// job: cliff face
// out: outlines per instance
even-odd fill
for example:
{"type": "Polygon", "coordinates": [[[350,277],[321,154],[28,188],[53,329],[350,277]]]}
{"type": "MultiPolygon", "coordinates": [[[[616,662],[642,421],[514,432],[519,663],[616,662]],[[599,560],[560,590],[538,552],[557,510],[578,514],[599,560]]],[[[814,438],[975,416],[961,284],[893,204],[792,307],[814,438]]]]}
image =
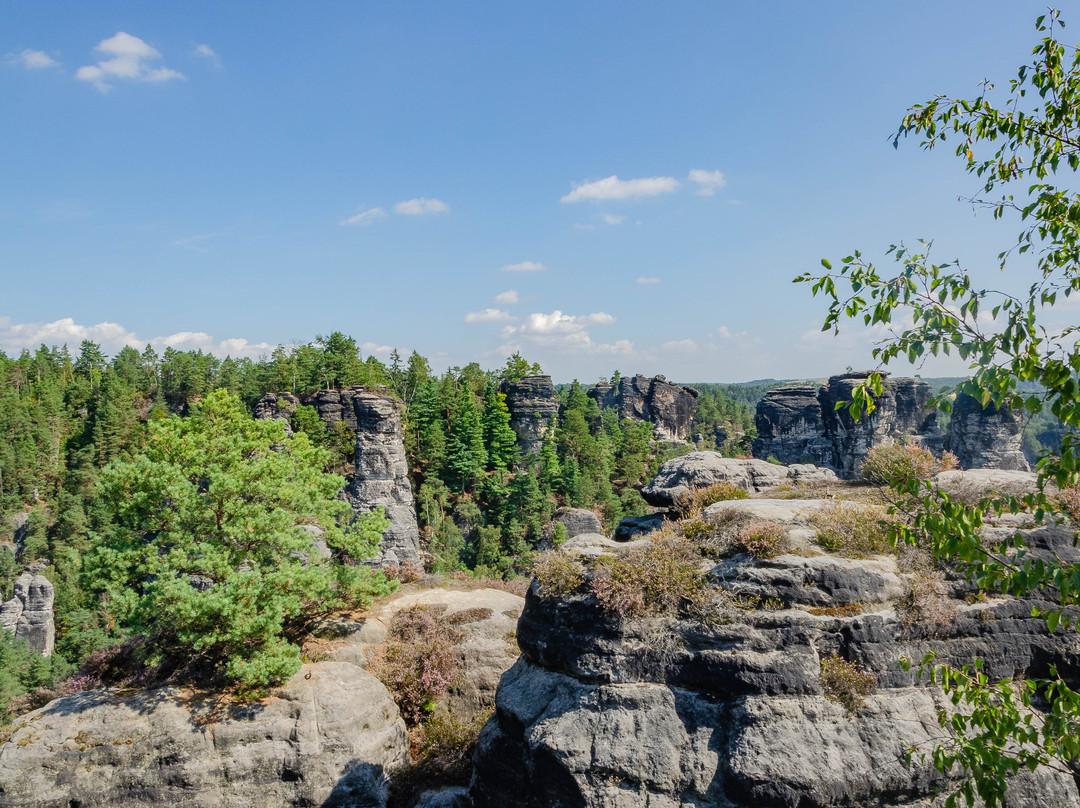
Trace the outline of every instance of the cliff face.
{"type": "Polygon", "coordinates": [[[758,404],[755,416],[757,435],[752,448],[753,457],[764,459],[772,456],[785,465],[808,462],[823,466],[833,467],[837,466],[836,453],[831,440],[826,435],[818,388],[807,385],[777,388],[768,392],[758,404]]]}
{"type": "Polygon", "coordinates": [[[55,631],[53,607],[54,595],[54,585],[43,576],[26,570],[14,580],[14,597],[0,605],[0,627],[9,631],[17,638],[27,640],[31,648],[43,656],[50,656],[54,649],[55,631]]]}
{"type": "MultiPolygon", "coordinates": [[[[912,578],[891,555],[860,560],[824,554],[807,542],[806,512],[825,506],[822,500],[745,500],[716,504],[705,513],[708,520],[727,507],[785,524],[800,553],[757,562],[742,556],[709,565],[709,591],[743,597],[743,606],[691,618],[667,617],[619,621],[606,616],[589,594],[548,598],[534,581],[517,632],[523,655],[500,682],[496,714],[481,733],[471,794],[476,808],[648,808],[691,805],[701,808],[784,808],[929,807],[938,791],[953,785],[917,754],[906,767],[902,755],[910,747],[929,748],[942,737],[937,713],[953,709],[945,695],[898,667],[899,657],[919,658],[930,649],[952,665],[984,657],[988,676],[1042,675],[1054,663],[1074,686],[1080,678],[1076,639],[1071,636],[1051,636],[1031,612],[1033,603],[1001,598],[967,605],[962,580],[942,582],[944,620],[912,624],[900,618],[912,578]],[[854,714],[828,698],[821,663],[836,654],[875,674],[878,688],[854,714]],[[853,604],[856,614],[823,611],[853,604]]],[[[1064,808],[1080,801],[1074,777],[1045,768],[1016,777],[1010,784],[1009,805],[1064,808]]],[[[1070,530],[1055,528],[1029,532],[1028,543],[1036,554],[1063,553],[1074,559],[1070,530]]]]}
{"type": "Polygon", "coordinates": [[[539,454],[545,437],[553,430],[555,420],[559,410],[559,399],[549,376],[545,375],[523,377],[521,380],[503,382],[499,390],[505,394],[507,407],[510,413],[511,426],[518,438],[518,445],[523,455],[539,454]]]}
{"type": "Polygon", "coordinates": [[[977,400],[961,392],[953,403],[952,414],[945,441],[945,447],[956,455],[962,468],[989,468],[1026,471],[1030,468],[1021,448],[1023,436],[1024,421],[1021,414],[1007,408],[1000,409],[991,405],[984,408],[977,400]]]}
{"type": "Polygon", "coordinates": [[[664,376],[647,377],[636,375],[620,378],[618,384],[601,383],[593,386],[586,393],[602,407],[616,409],[620,418],[652,423],[654,427],[654,435],[662,441],[685,442],[690,438],[698,391],[668,382],[664,376]]]}

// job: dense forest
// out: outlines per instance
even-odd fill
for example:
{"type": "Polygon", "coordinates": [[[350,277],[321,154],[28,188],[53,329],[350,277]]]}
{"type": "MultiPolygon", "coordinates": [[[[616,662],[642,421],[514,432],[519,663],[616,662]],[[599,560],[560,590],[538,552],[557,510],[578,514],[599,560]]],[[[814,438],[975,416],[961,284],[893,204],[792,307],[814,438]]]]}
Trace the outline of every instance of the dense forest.
{"type": "MultiPolygon", "coordinates": [[[[25,568],[40,570],[56,589],[57,651],[48,663],[18,664],[28,652],[0,631],[0,657],[12,658],[0,687],[3,699],[57,679],[96,651],[121,641],[126,630],[109,607],[107,589],[92,573],[86,559],[118,529],[116,507],[104,496],[103,471],[144,451],[150,426],[163,419],[184,419],[211,391],[226,390],[250,410],[267,392],[291,392],[302,399],[320,390],[360,385],[383,385],[403,402],[405,443],[424,545],[436,572],[466,571],[477,576],[509,577],[525,573],[536,548],[560,538],[551,517],[560,505],[594,509],[610,529],[623,517],[648,511],[638,489],[665,459],[693,448],[654,441],[651,424],[621,419],[600,409],[579,382],[561,386],[558,424],[537,456],[521,457],[500,382],[543,372],[516,354],[499,370],[488,372],[475,363],[436,374],[425,357],[392,355],[388,363],[362,356],[354,339],[337,332],[300,346],[282,346],[260,360],[221,358],[197,351],[123,349],[110,359],[96,344],[85,340],[74,355],[67,347],[46,347],[14,357],[0,356],[0,588],[4,599],[11,597],[14,577],[25,568]]],[[[745,454],[754,434],[751,402],[729,395],[727,385],[700,385],[694,435],[697,447],[745,454]]],[[[325,471],[348,474],[355,436],[340,422],[329,429],[312,406],[301,406],[290,416],[293,432],[305,434],[327,460],[325,471]]]]}

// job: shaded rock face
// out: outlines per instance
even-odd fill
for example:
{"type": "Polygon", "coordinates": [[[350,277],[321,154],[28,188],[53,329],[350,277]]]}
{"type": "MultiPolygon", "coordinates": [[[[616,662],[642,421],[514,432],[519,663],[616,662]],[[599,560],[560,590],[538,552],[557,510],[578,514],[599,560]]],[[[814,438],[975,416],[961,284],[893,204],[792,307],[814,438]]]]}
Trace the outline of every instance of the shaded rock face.
{"type": "Polygon", "coordinates": [[[832,467],[836,465],[836,452],[830,439],[826,436],[818,387],[801,385],[775,389],[767,392],[757,406],[755,420],[757,435],[752,447],[752,456],[763,459],[773,456],[783,464],[811,462],[817,465],[832,467]]]}
{"type": "Polygon", "coordinates": [[[39,808],[75,806],[82,808],[140,808],[166,805],[181,808],[290,808],[294,806],[385,806],[387,797],[385,774],[405,762],[409,743],[406,728],[387,689],[367,672],[347,662],[308,663],[274,696],[256,704],[215,711],[216,703],[193,702],[177,689],[158,689],[127,696],[107,691],[91,691],[64,697],[17,719],[11,739],[0,748],[0,805],[39,808]]]}
{"type": "MultiPolygon", "coordinates": [[[[952,785],[916,753],[907,767],[902,756],[909,747],[929,748],[942,737],[937,712],[952,710],[948,698],[896,664],[901,655],[919,659],[929,649],[954,666],[982,656],[990,677],[1041,676],[1054,664],[1070,684],[1080,684],[1080,641],[1072,634],[1051,636],[1031,612],[1033,603],[1003,598],[972,604],[954,598],[955,617],[940,626],[903,626],[895,608],[908,579],[891,556],[868,559],[786,555],[767,561],[727,560],[710,571],[711,587],[783,600],[788,607],[779,611],[735,610],[716,620],[661,618],[619,622],[603,615],[590,597],[544,598],[534,582],[517,630],[522,656],[499,684],[496,714],[481,733],[471,791],[475,808],[677,808],[838,808],[930,806],[937,791],[952,785]],[[824,697],[819,661],[837,653],[876,674],[877,690],[854,715],[824,697]],[[846,604],[857,598],[864,612],[852,617],[811,615],[810,607],[846,604]]],[[[1080,799],[1074,777],[1045,768],[1010,781],[1008,805],[1072,808],[1080,799]]],[[[1077,557],[1069,530],[1053,528],[1029,532],[1027,541],[1033,552],[1077,557]]],[[[764,504],[762,514],[784,511],[791,532],[808,528],[796,502],[778,500],[764,504]]],[[[722,504],[754,509],[758,499],[722,504]]],[[[964,594],[963,581],[951,581],[955,596],[964,594]]]]}
{"type": "Polygon", "coordinates": [[[401,563],[407,560],[419,562],[419,533],[404,446],[401,417],[402,403],[390,395],[364,388],[351,388],[340,395],[342,400],[341,419],[355,423],[356,439],[353,474],[347,489],[347,496],[357,514],[364,514],[382,505],[391,524],[384,533],[377,564],[401,563]]]}
{"type": "Polygon", "coordinates": [[[652,423],[656,439],[684,443],[691,437],[693,417],[696,410],[697,391],[668,382],[664,376],[659,375],[651,378],[636,375],[620,378],[618,384],[600,383],[589,389],[586,394],[595,400],[600,407],[615,409],[620,418],[652,423]]]}
{"type": "Polygon", "coordinates": [[[50,656],[54,649],[55,637],[54,615],[53,611],[54,585],[42,575],[27,571],[19,575],[14,584],[14,596],[0,606],[0,627],[13,633],[16,638],[27,640],[31,648],[43,656],[50,656]]]}
{"type": "Polygon", "coordinates": [[[279,420],[284,422],[289,435],[293,433],[289,425],[289,421],[295,411],[301,404],[300,400],[292,393],[283,392],[279,393],[267,393],[254,405],[254,418],[261,420],[279,420]]]}
{"type": "Polygon", "coordinates": [[[703,488],[718,482],[730,482],[753,494],[780,486],[800,484],[821,485],[837,481],[837,476],[831,470],[808,464],[780,465],[762,460],[725,458],[715,451],[689,453],[666,462],[660,467],[656,476],[641,492],[648,504],[660,507],[671,507],[677,498],[694,489],[703,488]]]}
{"type": "Polygon", "coordinates": [[[583,534],[604,534],[602,523],[599,518],[593,511],[567,507],[559,510],[555,516],[555,521],[561,523],[567,531],[567,539],[583,534]]]}
{"type": "Polygon", "coordinates": [[[961,392],[953,403],[952,414],[945,439],[945,447],[956,455],[962,468],[986,468],[1025,471],[1031,470],[1021,448],[1023,435],[1024,421],[1022,414],[1008,408],[982,407],[981,402],[961,392]]]}
{"type": "Polygon", "coordinates": [[[505,394],[507,407],[510,413],[511,425],[518,438],[518,445],[523,455],[539,453],[545,438],[553,430],[560,403],[550,377],[546,375],[526,376],[516,381],[504,381],[500,387],[500,391],[505,394]]]}

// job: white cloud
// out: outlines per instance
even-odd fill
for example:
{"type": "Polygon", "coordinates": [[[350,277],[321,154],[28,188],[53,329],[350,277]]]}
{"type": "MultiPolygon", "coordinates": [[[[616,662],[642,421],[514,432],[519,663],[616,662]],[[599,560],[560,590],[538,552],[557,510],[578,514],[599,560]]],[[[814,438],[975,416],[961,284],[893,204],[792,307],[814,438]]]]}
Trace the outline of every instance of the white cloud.
{"type": "Polygon", "coordinates": [[[636,279],[636,283],[641,284],[656,284],[660,283],[660,279],[655,277],[647,277],[641,276],[636,279]]]}
{"type": "Polygon", "coordinates": [[[32,70],[53,67],[60,67],[59,63],[43,51],[31,49],[25,49],[18,54],[12,53],[6,57],[5,61],[11,64],[15,64],[32,70]]]}
{"type": "Polygon", "coordinates": [[[509,314],[509,312],[491,308],[487,308],[479,312],[471,312],[466,314],[464,318],[464,323],[486,323],[507,322],[517,319],[509,314]]]}
{"type": "Polygon", "coordinates": [[[723,188],[726,184],[726,179],[724,174],[718,170],[710,171],[699,169],[694,169],[689,172],[689,181],[696,183],[699,187],[695,193],[702,196],[712,196],[718,189],[723,188]]]}
{"type": "Polygon", "coordinates": [[[419,215],[444,213],[449,211],[449,207],[445,203],[438,199],[429,199],[422,197],[397,203],[394,206],[394,212],[398,214],[407,215],[419,215]]]}
{"type": "Polygon", "coordinates": [[[514,333],[539,335],[548,334],[568,334],[583,333],[588,325],[610,325],[616,322],[615,317],[604,312],[597,312],[585,315],[567,315],[560,310],[556,310],[549,314],[539,313],[531,313],[520,326],[510,326],[503,331],[506,336],[514,333]]]}
{"type": "Polygon", "coordinates": [[[510,290],[500,293],[493,299],[496,304],[508,305],[517,304],[521,302],[518,292],[514,290],[510,290]]]}
{"type": "Polygon", "coordinates": [[[620,180],[615,174],[605,179],[574,185],[572,191],[560,199],[560,203],[571,203],[587,200],[620,200],[650,196],[677,191],[680,186],[679,181],[671,177],[655,177],[620,180]]]}
{"type": "Polygon", "coordinates": [[[580,230],[586,230],[586,231],[595,229],[595,225],[591,224],[578,223],[574,223],[573,228],[580,230]]]}
{"type": "MultiPolygon", "coordinates": [[[[359,346],[362,354],[369,356],[374,356],[384,361],[389,360],[390,356],[395,349],[395,346],[383,345],[369,341],[363,343],[359,346]]],[[[412,353],[412,349],[398,346],[397,349],[401,357],[407,357],[412,353]]]]}
{"type": "Polygon", "coordinates": [[[10,354],[26,349],[32,350],[42,344],[59,346],[66,344],[74,352],[83,340],[90,340],[99,344],[105,353],[114,354],[126,346],[141,348],[150,343],[159,352],[169,347],[181,350],[202,350],[218,356],[255,357],[269,353],[275,347],[265,342],[252,343],[243,338],[228,338],[219,341],[205,332],[179,332],[166,336],[159,336],[146,339],[117,323],[105,322],[87,326],[75,322],[73,318],[64,318],[51,322],[13,323],[10,317],[0,317],[0,350],[10,354]]]}
{"type": "Polygon", "coordinates": [[[627,217],[623,215],[603,214],[603,219],[607,224],[612,225],[618,225],[622,223],[627,217]]]}
{"type": "Polygon", "coordinates": [[[76,79],[89,82],[103,93],[107,93],[112,87],[106,79],[127,79],[145,82],[160,82],[176,79],[186,79],[184,75],[170,68],[164,67],[151,68],[147,62],[160,58],[161,54],[141,39],[124,32],[119,32],[113,37],[103,40],[96,46],[95,50],[111,58],[104,59],[95,65],[79,67],[75,75],[76,79]]]}
{"type": "Polygon", "coordinates": [[[208,60],[213,67],[218,68],[222,68],[222,63],[217,53],[207,44],[197,44],[193,50],[194,54],[208,60]]]}
{"type": "Polygon", "coordinates": [[[343,226],[365,226],[369,225],[376,220],[387,216],[385,211],[381,206],[361,212],[343,220],[339,224],[343,226]]]}
{"type": "Polygon", "coordinates": [[[548,268],[540,262],[526,261],[520,263],[504,265],[500,271],[515,272],[523,272],[546,271],[548,268]]]}
{"type": "Polygon", "coordinates": [[[687,338],[682,340],[665,342],[659,347],[663,351],[677,353],[694,353],[698,351],[699,347],[697,343],[692,339],[687,338]]]}
{"type": "Polygon", "coordinates": [[[762,342],[760,338],[753,337],[746,331],[732,332],[727,326],[720,326],[713,332],[708,334],[708,338],[720,341],[729,341],[741,349],[746,348],[758,347],[762,342]]]}

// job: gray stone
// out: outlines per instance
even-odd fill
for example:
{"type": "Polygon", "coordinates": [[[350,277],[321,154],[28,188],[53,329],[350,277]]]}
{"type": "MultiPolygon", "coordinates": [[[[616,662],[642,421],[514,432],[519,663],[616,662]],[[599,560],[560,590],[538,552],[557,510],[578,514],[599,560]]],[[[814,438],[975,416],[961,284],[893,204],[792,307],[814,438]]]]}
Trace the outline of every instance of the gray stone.
{"type": "MultiPolygon", "coordinates": [[[[600,534],[580,534],[561,545],[559,549],[567,554],[580,557],[593,558],[603,555],[613,555],[645,543],[642,539],[634,540],[618,541],[607,538],[600,534]]],[[[648,534],[636,534],[640,536],[648,534]]]]}
{"type": "Polygon", "coordinates": [[[385,775],[405,762],[409,745],[406,728],[388,691],[374,677],[354,665],[338,661],[307,664],[283,688],[255,705],[223,708],[216,699],[192,700],[190,695],[173,688],[143,691],[133,695],[94,690],[63,697],[17,719],[11,739],[0,748],[0,805],[24,808],[147,808],[165,805],[183,808],[299,808],[303,806],[364,806],[371,808],[386,806],[387,792],[385,775]]]}
{"type": "Polygon", "coordinates": [[[666,516],[662,513],[656,513],[643,516],[623,518],[617,526],[613,537],[616,542],[627,542],[636,537],[646,535],[663,528],[666,516]]]}
{"type": "Polygon", "coordinates": [[[998,408],[991,405],[984,407],[975,398],[960,392],[953,403],[952,412],[945,439],[945,448],[956,455],[961,467],[965,469],[985,468],[1024,471],[1029,471],[1030,467],[1022,451],[1024,420],[1023,414],[1008,407],[998,408]]]}
{"type": "Polygon", "coordinates": [[[562,508],[555,514],[555,521],[561,523],[567,531],[567,538],[572,538],[578,535],[588,533],[596,533],[601,534],[605,531],[599,518],[593,511],[573,508],[562,508]]]}
{"type": "Polygon", "coordinates": [[[560,405],[559,399],[549,375],[538,375],[525,377],[519,380],[503,382],[499,391],[505,394],[512,427],[518,438],[518,445],[523,455],[539,454],[545,438],[553,432],[560,405]]]}
{"type": "Polygon", "coordinates": [[[619,418],[654,424],[654,436],[659,440],[675,442],[685,442],[691,437],[693,417],[696,411],[698,394],[696,390],[669,382],[661,374],[651,378],[640,375],[621,377],[615,386],[604,381],[587,390],[587,395],[595,400],[601,408],[615,409],[619,418]]]}
{"type": "MultiPolygon", "coordinates": [[[[1020,497],[1037,492],[1037,475],[1029,471],[994,469],[971,469],[969,470],[952,470],[939,473],[934,477],[933,484],[945,493],[969,503],[973,503],[986,496],[995,495],[1020,497]]],[[[1053,484],[1049,483],[1048,493],[1054,490],[1053,484]]]]}
{"type": "Polygon", "coordinates": [[[830,439],[826,436],[818,387],[806,385],[796,385],[768,391],[757,406],[755,417],[757,436],[752,447],[752,456],[762,459],[772,457],[784,464],[809,462],[821,466],[833,467],[837,465],[836,452],[830,439]]]}
{"type": "Polygon", "coordinates": [[[289,422],[294,412],[300,405],[300,401],[294,394],[287,392],[278,393],[267,393],[256,403],[253,409],[255,418],[261,420],[276,420],[284,422],[288,435],[293,434],[289,422]]]}
{"type": "Polygon", "coordinates": [[[421,794],[413,808],[471,808],[472,802],[468,788],[462,787],[451,787],[433,791],[428,791],[421,794]]]}
{"type": "Polygon", "coordinates": [[[16,638],[27,640],[31,648],[43,656],[50,656],[54,649],[55,639],[55,630],[53,608],[54,588],[51,582],[42,575],[26,570],[15,579],[13,597],[0,606],[0,627],[12,632],[16,638]]]}
{"type": "Polygon", "coordinates": [[[757,459],[742,459],[726,458],[715,452],[691,452],[664,463],[653,480],[642,489],[643,496],[650,504],[661,507],[671,507],[676,499],[692,490],[706,487],[719,482],[729,482],[749,492],[756,493],[786,485],[826,485],[837,482],[836,474],[830,470],[807,464],[784,466],[757,459]]]}

